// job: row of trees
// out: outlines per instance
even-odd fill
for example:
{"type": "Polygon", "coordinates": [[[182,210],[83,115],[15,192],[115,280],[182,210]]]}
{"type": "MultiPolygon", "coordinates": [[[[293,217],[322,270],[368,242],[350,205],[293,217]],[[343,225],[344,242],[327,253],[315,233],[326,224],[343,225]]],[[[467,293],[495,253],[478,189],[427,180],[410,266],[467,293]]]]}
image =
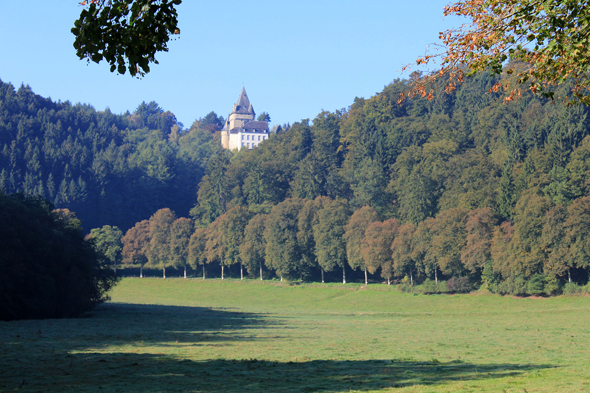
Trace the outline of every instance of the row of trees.
{"type": "Polygon", "coordinates": [[[105,255],[112,253],[112,262],[121,261],[127,265],[163,269],[164,278],[167,266],[183,270],[186,278],[187,267],[201,269],[205,278],[205,265],[218,266],[224,279],[224,268],[237,265],[242,279],[245,271],[252,277],[273,276],[304,280],[318,275],[324,283],[324,273],[340,270],[345,284],[347,269],[364,271],[365,281],[378,276],[387,282],[406,280],[412,285],[430,279],[436,281],[462,277],[467,278],[471,286],[481,285],[497,293],[525,294],[558,293],[561,282],[570,282],[590,267],[590,197],[580,198],[567,207],[552,203],[551,199],[533,193],[524,195],[517,203],[514,221],[503,221],[489,208],[467,209],[453,208],[442,212],[415,225],[411,222],[403,223],[393,217],[382,221],[374,208],[365,206],[353,212],[346,200],[321,197],[311,200],[290,197],[271,208],[270,213],[255,213],[241,206],[233,207],[207,227],[195,229],[193,220],[177,217],[168,209],[161,209],[148,220],[139,222],[125,234],[110,227],[93,230],[91,235],[99,248],[102,244],[105,255]],[[104,247],[110,240],[111,248],[104,247]]]}

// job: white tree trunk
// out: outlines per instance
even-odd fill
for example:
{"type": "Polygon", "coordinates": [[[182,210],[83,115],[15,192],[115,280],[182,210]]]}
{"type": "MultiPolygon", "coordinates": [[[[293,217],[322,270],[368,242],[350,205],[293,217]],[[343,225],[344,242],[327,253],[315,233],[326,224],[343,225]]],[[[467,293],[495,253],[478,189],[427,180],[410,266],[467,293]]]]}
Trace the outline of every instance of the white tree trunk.
{"type": "Polygon", "coordinates": [[[187,276],[187,269],[185,264],[184,269],[184,277],[186,280],[187,276]]]}
{"type": "Polygon", "coordinates": [[[207,279],[206,278],[205,273],[205,264],[203,264],[203,280],[207,279]]]}
{"type": "Polygon", "coordinates": [[[568,274],[568,282],[571,283],[571,276],[570,269],[569,266],[567,270],[568,274]]]}
{"type": "Polygon", "coordinates": [[[391,282],[390,283],[390,278],[388,277],[387,281],[387,285],[390,286],[391,282]]]}
{"type": "Polygon", "coordinates": [[[166,269],[167,268],[163,267],[163,279],[166,279],[166,269]]]}
{"type": "Polygon", "coordinates": [[[365,286],[368,286],[368,279],[366,266],[364,270],[365,276],[365,286]]]}
{"type": "Polygon", "coordinates": [[[140,278],[143,278],[143,273],[142,275],[143,268],[142,264],[141,266],[140,264],[140,278]]]}
{"type": "Polygon", "coordinates": [[[437,273],[437,271],[436,266],[434,270],[435,276],[435,283],[438,284],[437,273]]]}
{"type": "Polygon", "coordinates": [[[240,263],[240,267],[241,279],[242,280],[244,279],[243,272],[243,267],[242,263],[240,263]]]}
{"type": "Polygon", "coordinates": [[[221,265],[221,279],[224,280],[224,265],[221,265]]]}
{"type": "Polygon", "coordinates": [[[263,275],[262,262],[260,265],[260,279],[262,282],[263,278],[263,275]]]}
{"type": "Polygon", "coordinates": [[[413,286],[413,275],[411,270],[410,269],[410,274],[411,286],[413,286]]]}
{"type": "Polygon", "coordinates": [[[283,280],[282,274],[280,277],[280,282],[284,281],[283,280]]]}
{"type": "Polygon", "coordinates": [[[322,267],[321,269],[321,273],[322,283],[324,283],[324,271],[322,267]]]}
{"type": "Polygon", "coordinates": [[[343,265],[343,284],[346,284],[345,267],[343,265]]]}

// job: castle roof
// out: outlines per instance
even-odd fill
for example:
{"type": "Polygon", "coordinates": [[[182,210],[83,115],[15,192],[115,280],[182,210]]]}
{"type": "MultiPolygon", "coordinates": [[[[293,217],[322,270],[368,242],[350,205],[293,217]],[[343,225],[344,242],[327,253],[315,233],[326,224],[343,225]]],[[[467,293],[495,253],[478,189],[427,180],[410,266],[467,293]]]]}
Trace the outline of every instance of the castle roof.
{"type": "Polygon", "coordinates": [[[264,130],[268,130],[268,122],[262,121],[249,121],[242,127],[247,130],[252,129],[264,130]]]}
{"type": "Polygon", "coordinates": [[[246,93],[245,88],[244,87],[241,92],[237,102],[234,106],[232,112],[233,113],[246,114],[250,114],[255,115],[255,113],[246,93]]]}

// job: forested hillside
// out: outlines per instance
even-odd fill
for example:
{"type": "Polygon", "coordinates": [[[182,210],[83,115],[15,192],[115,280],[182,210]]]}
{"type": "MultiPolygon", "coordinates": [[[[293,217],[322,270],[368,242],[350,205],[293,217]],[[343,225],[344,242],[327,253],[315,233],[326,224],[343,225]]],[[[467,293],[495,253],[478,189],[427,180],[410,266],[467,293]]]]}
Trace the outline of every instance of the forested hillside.
{"type": "Polygon", "coordinates": [[[115,115],[108,110],[98,111],[87,105],[57,102],[35,95],[29,86],[22,86],[16,91],[11,84],[0,82],[0,188],[8,193],[19,192],[42,195],[56,206],[74,211],[86,230],[107,224],[114,225],[126,230],[136,222],[148,217],[160,208],[169,207],[184,215],[195,202],[197,189],[209,156],[220,150],[210,131],[194,130],[182,132],[173,114],[162,109],[154,102],[140,104],[133,114],[115,115]]]}
{"type": "MultiPolygon", "coordinates": [[[[480,73],[449,94],[441,92],[431,100],[413,98],[398,103],[400,93],[407,89],[407,81],[395,81],[370,99],[356,99],[348,109],[319,113],[316,118],[277,128],[276,134],[255,149],[238,152],[222,151],[211,132],[216,128],[197,123],[187,131],[177,126],[174,116],[154,103],[140,105],[133,114],[115,115],[108,111],[98,112],[88,106],[59,103],[34,95],[29,88],[2,84],[0,104],[0,187],[9,192],[40,193],[59,206],[75,211],[87,230],[109,224],[127,232],[119,249],[125,264],[157,268],[243,265],[250,275],[268,274],[292,278],[319,277],[330,271],[364,270],[369,278],[408,283],[448,280],[450,287],[470,288],[478,284],[501,293],[527,294],[558,293],[568,281],[586,284],[590,262],[590,125],[587,107],[569,105],[528,94],[507,104],[501,95],[489,91],[498,78],[480,73]]],[[[97,236],[117,238],[118,229],[104,226],[97,236]]],[[[113,250],[112,264],[122,261],[113,250]]],[[[555,97],[570,90],[564,85],[555,97]]]]}
{"type": "Polygon", "coordinates": [[[197,205],[191,212],[198,226],[208,227],[201,243],[195,240],[193,264],[212,262],[226,264],[251,263],[253,251],[233,252],[237,245],[222,224],[242,205],[248,217],[265,213],[267,227],[252,237],[255,226],[242,228],[246,233],[238,241],[246,251],[249,237],[265,242],[265,265],[279,275],[305,276],[306,272],[348,267],[365,269],[386,279],[433,280],[468,277],[471,283],[480,283],[504,293],[552,293],[570,279],[585,283],[590,262],[590,146],[588,108],[581,106],[570,106],[529,94],[507,104],[501,95],[488,91],[498,79],[481,73],[450,94],[440,93],[431,100],[417,99],[398,102],[399,93],[405,90],[407,81],[396,81],[370,99],[356,99],[348,110],[320,113],[313,121],[303,120],[255,149],[234,155],[225,151],[211,158],[200,186],[197,205]],[[202,261],[197,255],[200,243],[205,256],[202,261]]]}

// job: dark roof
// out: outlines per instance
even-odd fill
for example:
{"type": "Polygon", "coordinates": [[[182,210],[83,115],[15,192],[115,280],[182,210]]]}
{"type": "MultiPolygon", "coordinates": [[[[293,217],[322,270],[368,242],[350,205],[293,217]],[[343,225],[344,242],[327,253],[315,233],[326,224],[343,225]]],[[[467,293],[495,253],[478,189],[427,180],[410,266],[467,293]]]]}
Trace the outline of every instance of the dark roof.
{"type": "Polygon", "coordinates": [[[268,122],[262,121],[250,121],[244,125],[244,129],[262,129],[260,130],[268,129],[268,122]]]}

